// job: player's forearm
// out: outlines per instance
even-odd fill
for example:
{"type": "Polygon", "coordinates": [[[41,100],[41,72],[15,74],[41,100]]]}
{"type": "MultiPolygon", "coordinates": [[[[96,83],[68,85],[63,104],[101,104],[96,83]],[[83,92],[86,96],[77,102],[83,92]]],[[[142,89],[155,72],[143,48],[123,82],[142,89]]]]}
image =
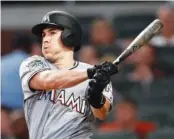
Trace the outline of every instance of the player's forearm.
{"type": "Polygon", "coordinates": [[[46,70],[48,71],[43,71],[39,73],[36,74],[30,81],[30,88],[37,90],[46,90],[59,89],[68,88],[76,85],[88,79],[87,72],[85,71],[78,71],[66,70],[60,71],[46,70]]]}
{"type": "Polygon", "coordinates": [[[57,89],[68,88],[76,85],[88,79],[87,72],[85,71],[72,71],[68,70],[66,71],[58,71],[50,73],[50,75],[49,75],[46,83],[49,84],[49,87],[47,88],[51,89],[55,89],[55,88],[57,89]]]}
{"type": "Polygon", "coordinates": [[[95,108],[91,106],[93,113],[95,117],[101,120],[104,120],[106,118],[110,108],[110,103],[108,99],[106,97],[106,101],[102,108],[98,109],[95,108]]]}

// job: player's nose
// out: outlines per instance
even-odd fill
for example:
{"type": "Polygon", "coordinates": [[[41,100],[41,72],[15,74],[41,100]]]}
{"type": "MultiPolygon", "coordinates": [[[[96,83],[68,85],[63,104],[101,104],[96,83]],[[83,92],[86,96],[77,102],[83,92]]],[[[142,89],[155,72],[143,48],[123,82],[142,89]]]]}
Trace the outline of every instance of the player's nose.
{"type": "Polygon", "coordinates": [[[42,40],[44,44],[45,43],[49,43],[51,39],[51,37],[47,35],[45,35],[42,40]]]}

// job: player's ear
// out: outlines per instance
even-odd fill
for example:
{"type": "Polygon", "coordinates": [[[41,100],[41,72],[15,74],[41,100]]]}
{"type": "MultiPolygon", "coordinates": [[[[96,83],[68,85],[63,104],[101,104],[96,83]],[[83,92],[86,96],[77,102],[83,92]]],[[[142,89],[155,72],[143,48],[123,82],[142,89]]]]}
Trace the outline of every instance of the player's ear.
{"type": "Polygon", "coordinates": [[[60,38],[61,36],[63,32],[64,31],[60,30],[58,32],[60,38]]]}
{"type": "Polygon", "coordinates": [[[57,37],[58,35],[58,41],[61,41],[61,36],[63,31],[62,30],[58,30],[57,35],[58,33],[57,37]]]}

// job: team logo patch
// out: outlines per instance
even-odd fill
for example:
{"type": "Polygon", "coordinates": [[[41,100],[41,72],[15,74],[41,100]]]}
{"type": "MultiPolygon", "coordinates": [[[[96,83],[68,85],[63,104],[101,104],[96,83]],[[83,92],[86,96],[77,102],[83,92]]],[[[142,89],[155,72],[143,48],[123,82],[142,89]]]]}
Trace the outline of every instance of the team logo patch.
{"type": "Polygon", "coordinates": [[[29,70],[31,71],[37,68],[37,69],[41,69],[45,67],[45,64],[40,60],[34,60],[36,61],[31,61],[28,65],[29,70]]]}

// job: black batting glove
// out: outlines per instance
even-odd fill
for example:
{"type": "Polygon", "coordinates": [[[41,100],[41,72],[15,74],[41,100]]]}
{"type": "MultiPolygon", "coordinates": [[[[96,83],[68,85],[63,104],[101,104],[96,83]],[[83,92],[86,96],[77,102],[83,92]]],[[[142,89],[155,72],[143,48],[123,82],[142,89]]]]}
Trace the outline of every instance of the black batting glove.
{"type": "Polygon", "coordinates": [[[110,62],[105,61],[105,63],[104,61],[101,65],[101,68],[100,69],[104,71],[109,75],[107,76],[111,76],[117,73],[118,73],[118,66],[117,66],[114,64],[110,62]]]}
{"type": "Polygon", "coordinates": [[[88,97],[87,97],[89,102],[94,108],[98,109],[100,108],[105,104],[106,100],[102,92],[103,92],[103,90],[107,85],[110,81],[110,76],[108,76],[108,75],[105,71],[101,70],[99,70],[94,76],[90,82],[89,83],[87,91],[88,97]]]}
{"type": "Polygon", "coordinates": [[[96,72],[100,69],[101,69],[101,65],[96,65],[92,68],[88,68],[87,70],[88,78],[91,79],[93,78],[96,72]]]}
{"type": "Polygon", "coordinates": [[[91,79],[93,78],[96,73],[100,70],[102,70],[108,73],[110,76],[116,74],[118,71],[118,67],[112,63],[110,62],[104,62],[98,65],[96,65],[92,68],[87,69],[88,78],[91,79]]]}

